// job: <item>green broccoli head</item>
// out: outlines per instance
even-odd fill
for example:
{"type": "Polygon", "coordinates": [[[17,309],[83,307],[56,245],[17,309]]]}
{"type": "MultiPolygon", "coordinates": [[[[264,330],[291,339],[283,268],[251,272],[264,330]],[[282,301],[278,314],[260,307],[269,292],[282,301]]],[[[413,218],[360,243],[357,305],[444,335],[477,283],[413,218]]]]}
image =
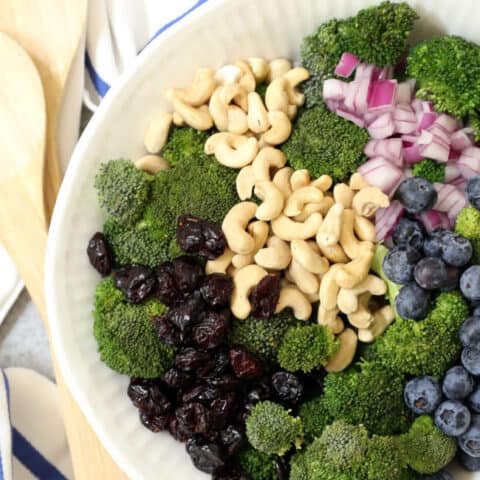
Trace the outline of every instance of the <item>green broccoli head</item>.
{"type": "Polygon", "coordinates": [[[292,167],[296,169],[307,169],[314,178],[324,174],[332,175],[334,182],[342,181],[351,175],[365,159],[363,149],[369,138],[367,131],[329,111],[324,105],[319,105],[312,108],[302,110],[297,117],[292,134],[285,144],[281,147],[292,167]]]}
{"type": "Polygon", "coordinates": [[[368,450],[365,460],[364,467],[364,475],[367,480],[380,480],[384,479],[395,480],[403,480],[408,471],[405,462],[400,454],[396,437],[382,436],[378,436],[374,435],[369,441],[368,450]]]}
{"type": "Polygon", "coordinates": [[[95,178],[94,185],[96,189],[100,206],[105,209],[108,214],[117,220],[123,223],[131,224],[135,222],[141,217],[149,197],[151,176],[135,167],[131,161],[122,159],[110,161],[101,165],[98,173],[95,178]]]}
{"type": "Polygon", "coordinates": [[[405,3],[396,3],[384,2],[379,5],[361,10],[356,16],[341,20],[334,19],[323,24],[311,35],[304,39],[300,51],[302,65],[309,70],[311,77],[304,85],[307,106],[323,103],[322,92],[323,80],[334,76],[335,68],[344,52],[348,52],[354,54],[364,62],[374,64],[381,67],[394,65],[398,63],[407,48],[407,41],[415,21],[418,17],[415,11],[405,3]]]}
{"type": "Polygon", "coordinates": [[[148,300],[140,304],[131,304],[126,301],[122,292],[116,288],[112,279],[108,278],[101,281],[96,288],[94,306],[94,324],[93,328],[101,358],[108,366],[119,373],[146,378],[152,378],[161,376],[172,366],[174,350],[160,341],[155,331],[151,318],[165,313],[166,307],[155,299],[148,300]]]}
{"type": "Polygon", "coordinates": [[[248,440],[253,447],[263,453],[283,456],[294,444],[298,449],[303,441],[303,428],[301,420],[290,415],[290,412],[280,405],[270,401],[264,401],[256,404],[247,419],[246,424],[246,435],[248,440]]]}
{"type": "Polygon", "coordinates": [[[449,35],[445,35],[428,39],[415,45],[411,50],[407,60],[407,72],[409,76],[416,78],[418,88],[416,92],[417,97],[432,100],[437,111],[445,112],[461,118],[475,112],[480,105],[480,46],[461,37],[449,35]]]}
{"type": "Polygon", "coordinates": [[[472,244],[474,254],[473,259],[474,263],[480,263],[480,211],[472,206],[468,206],[460,211],[459,215],[457,217],[455,227],[455,232],[469,239],[472,244]]]}
{"type": "Polygon", "coordinates": [[[328,374],[324,381],[324,391],[323,400],[325,408],[333,418],[340,419],[353,424],[363,424],[371,433],[386,435],[405,432],[410,424],[412,417],[403,400],[404,376],[378,363],[369,363],[365,362],[359,367],[353,367],[341,372],[328,374]]]}
{"type": "Polygon", "coordinates": [[[302,421],[304,426],[305,438],[312,440],[315,438],[320,436],[327,425],[331,424],[334,420],[329,411],[323,396],[318,396],[300,405],[298,414],[302,421]]]}
{"type": "Polygon", "coordinates": [[[261,452],[251,447],[246,447],[237,454],[237,461],[243,472],[249,480],[277,480],[277,463],[275,457],[261,452]]]}
{"type": "Polygon", "coordinates": [[[461,350],[461,346],[458,336],[458,330],[468,314],[468,306],[465,300],[458,291],[440,293],[435,300],[432,309],[423,321],[416,322],[409,320],[397,319],[377,341],[372,346],[373,352],[373,358],[397,372],[416,376],[429,375],[440,377],[444,374],[445,370],[455,363],[461,350]]]}
{"type": "Polygon", "coordinates": [[[290,473],[289,480],[310,480],[307,469],[307,459],[305,451],[298,451],[291,457],[290,464],[290,473]]]}
{"type": "Polygon", "coordinates": [[[414,176],[421,177],[427,180],[432,183],[443,183],[445,180],[445,171],[446,163],[439,163],[431,159],[425,159],[413,165],[412,171],[414,176]]]}
{"type": "Polygon", "coordinates": [[[318,367],[326,365],[331,357],[337,352],[339,344],[335,337],[330,329],[322,325],[317,325],[308,325],[293,327],[286,332],[278,352],[278,361],[281,367],[290,372],[301,371],[307,373],[318,367]]]}
{"type": "Polygon", "coordinates": [[[417,472],[424,474],[432,474],[438,471],[451,462],[455,455],[457,450],[457,445],[455,439],[447,436],[442,433],[434,423],[433,419],[429,416],[419,416],[413,423],[410,428],[409,432],[399,437],[399,453],[410,467],[417,472]]]}
{"type": "Polygon", "coordinates": [[[188,159],[194,160],[200,157],[205,157],[204,149],[204,145],[211,133],[207,131],[200,131],[187,127],[181,128],[174,128],[170,130],[169,136],[166,144],[162,150],[162,155],[169,163],[173,167],[188,159]]]}

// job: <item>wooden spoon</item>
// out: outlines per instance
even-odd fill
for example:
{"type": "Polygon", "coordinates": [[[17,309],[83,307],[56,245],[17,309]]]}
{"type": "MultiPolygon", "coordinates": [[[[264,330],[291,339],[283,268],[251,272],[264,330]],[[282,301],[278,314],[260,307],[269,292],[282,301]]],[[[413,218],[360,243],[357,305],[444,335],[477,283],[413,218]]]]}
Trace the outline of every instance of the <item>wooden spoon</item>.
{"type": "MultiPolygon", "coordinates": [[[[0,32],[0,62],[2,69],[0,80],[0,238],[15,262],[34,302],[47,327],[43,287],[44,259],[47,235],[43,203],[43,179],[46,119],[44,96],[41,81],[35,66],[26,52],[14,40],[0,32]]],[[[66,428],[77,480],[120,480],[126,478],[105,451],[63,383],[58,366],[54,359],[57,381],[61,391],[66,428]]]]}
{"type": "Polygon", "coordinates": [[[58,158],[57,132],[59,113],[62,102],[64,89],[72,63],[78,48],[85,26],[87,0],[0,0],[0,30],[7,34],[21,45],[28,53],[33,60],[39,72],[45,95],[47,114],[47,129],[46,160],[44,174],[44,191],[46,218],[50,218],[61,181],[61,175],[58,158]]]}

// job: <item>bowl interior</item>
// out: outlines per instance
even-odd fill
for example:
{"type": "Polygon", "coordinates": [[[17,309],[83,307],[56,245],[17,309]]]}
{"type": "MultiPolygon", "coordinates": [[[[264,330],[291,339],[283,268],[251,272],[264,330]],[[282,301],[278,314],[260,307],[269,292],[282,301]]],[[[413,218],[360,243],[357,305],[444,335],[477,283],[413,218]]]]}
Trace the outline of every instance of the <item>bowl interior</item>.
{"type": "MultiPolygon", "coordinates": [[[[140,425],[137,413],[126,396],[128,378],[114,373],[100,361],[92,331],[92,302],[94,287],[100,278],[88,263],[85,251],[88,239],[96,231],[101,230],[104,217],[97,204],[93,181],[100,163],[113,158],[135,158],[143,153],[142,139],[147,123],[155,112],[170,109],[162,94],[167,87],[188,85],[197,66],[217,67],[240,58],[252,56],[297,58],[300,40],[320,23],[330,18],[353,15],[358,9],[379,2],[372,0],[212,0],[155,40],[140,56],[136,64],[109,93],[79,141],[69,167],[58,199],[50,232],[46,265],[46,293],[54,346],[60,367],[71,391],[102,441],[117,463],[131,478],[140,479],[168,478],[172,480],[208,478],[193,468],[183,446],[164,434],[152,434],[140,425]]],[[[475,0],[410,0],[422,17],[415,32],[416,39],[436,33],[457,33],[473,40],[480,41],[475,0]]],[[[480,479],[480,475],[462,473],[455,479],[480,479]]]]}

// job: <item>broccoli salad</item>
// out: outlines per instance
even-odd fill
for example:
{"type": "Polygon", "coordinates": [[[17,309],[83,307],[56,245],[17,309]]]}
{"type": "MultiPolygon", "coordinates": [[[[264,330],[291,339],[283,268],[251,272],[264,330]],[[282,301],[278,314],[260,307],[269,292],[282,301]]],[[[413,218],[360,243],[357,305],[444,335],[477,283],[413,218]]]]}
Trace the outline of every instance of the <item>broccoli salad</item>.
{"type": "Polygon", "coordinates": [[[144,137],[145,154],[137,159],[114,159],[101,165],[94,183],[105,216],[103,231],[93,234],[87,248],[89,261],[102,277],[94,294],[93,331],[103,363],[130,378],[127,394],[138,412],[141,424],[154,433],[165,432],[186,445],[186,453],[196,468],[218,480],[452,480],[448,465],[455,459],[466,471],[480,471],[480,143],[480,47],[458,36],[443,35],[412,45],[409,38],[418,16],[408,4],[386,2],[360,11],[353,18],[329,20],[301,42],[299,65],[284,59],[247,58],[217,69],[198,68],[189,87],[166,90],[172,111],[153,114],[144,137]]]}

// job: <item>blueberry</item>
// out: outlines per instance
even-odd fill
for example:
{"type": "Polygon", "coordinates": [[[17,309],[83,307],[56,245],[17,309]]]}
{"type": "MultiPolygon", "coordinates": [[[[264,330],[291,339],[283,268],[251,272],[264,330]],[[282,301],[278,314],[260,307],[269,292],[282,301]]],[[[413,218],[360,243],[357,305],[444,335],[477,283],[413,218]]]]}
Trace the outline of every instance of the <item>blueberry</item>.
{"type": "Polygon", "coordinates": [[[480,376],[480,348],[465,347],[462,351],[461,355],[461,359],[462,363],[468,372],[475,376],[480,376]]]}
{"type": "Polygon", "coordinates": [[[480,317],[480,304],[479,306],[478,302],[473,302],[472,306],[471,304],[473,310],[472,315],[478,317],[480,317]]]}
{"type": "Polygon", "coordinates": [[[480,265],[476,265],[470,267],[464,271],[460,279],[460,288],[462,293],[468,300],[475,301],[480,301],[480,265]]]}
{"type": "Polygon", "coordinates": [[[448,291],[458,290],[459,283],[461,271],[458,267],[446,266],[447,277],[445,283],[439,290],[443,292],[448,291]]]}
{"type": "Polygon", "coordinates": [[[473,457],[467,454],[463,451],[459,450],[456,457],[461,466],[468,471],[473,472],[480,471],[480,457],[478,458],[473,457]]]}
{"type": "Polygon", "coordinates": [[[424,318],[429,311],[431,299],[429,292],[423,289],[414,283],[410,283],[410,284],[403,286],[400,290],[395,300],[395,306],[399,315],[406,319],[420,320],[424,318]]]}
{"type": "Polygon", "coordinates": [[[392,237],[394,244],[397,246],[411,247],[419,251],[422,247],[424,242],[424,234],[425,236],[423,225],[419,222],[415,220],[411,220],[406,218],[402,218],[394,229],[392,237]]]}
{"type": "Polygon", "coordinates": [[[425,256],[440,257],[442,253],[443,243],[442,241],[444,236],[450,234],[451,232],[447,230],[439,228],[432,231],[429,236],[425,240],[423,245],[423,249],[425,256]]]}
{"type": "Polygon", "coordinates": [[[474,380],[464,367],[460,366],[454,366],[447,371],[444,377],[442,387],[443,392],[448,399],[453,400],[462,400],[472,393],[474,386],[474,380]]]}
{"type": "Polygon", "coordinates": [[[467,407],[458,401],[452,400],[446,400],[439,405],[435,412],[434,417],[435,422],[439,429],[447,436],[458,437],[464,434],[469,429],[471,421],[471,415],[467,407]]]}
{"type": "Polygon", "coordinates": [[[425,414],[432,413],[439,405],[442,399],[442,393],[439,382],[434,378],[430,376],[425,376],[412,379],[405,385],[404,394],[404,399],[408,408],[417,414],[425,414]]]}
{"type": "Polygon", "coordinates": [[[448,281],[448,272],[445,263],[439,258],[431,257],[427,257],[420,260],[414,268],[414,276],[415,280],[419,286],[427,290],[436,290],[446,285],[448,281]]]}
{"type": "Polygon", "coordinates": [[[470,427],[458,440],[459,447],[467,454],[475,458],[480,458],[480,415],[473,415],[470,427]]]}
{"type": "Polygon", "coordinates": [[[480,384],[478,384],[476,388],[467,399],[467,403],[471,411],[476,413],[480,413],[480,384]]]}
{"type": "Polygon", "coordinates": [[[462,344],[469,347],[476,348],[480,348],[480,316],[474,316],[476,315],[470,317],[465,320],[460,328],[459,334],[462,344]]]}
{"type": "Polygon", "coordinates": [[[471,259],[473,251],[472,246],[469,240],[462,236],[457,234],[445,236],[442,239],[442,258],[447,264],[458,267],[466,265],[471,259]]]}
{"type": "Polygon", "coordinates": [[[437,201],[437,193],[432,183],[421,177],[412,177],[403,181],[399,186],[395,194],[395,198],[401,202],[408,213],[416,215],[431,209],[437,201]]]}
{"type": "Polygon", "coordinates": [[[467,185],[466,191],[469,202],[476,208],[480,208],[480,175],[470,178],[467,185]]]}
{"type": "Polygon", "coordinates": [[[420,253],[416,250],[408,247],[398,246],[390,250],[384,258],[382,267],[385,274],[390,280],[396,283],[403,284],[409,283],[413,278],[413,272],[415,264],[420,258],[420,253]]]}

